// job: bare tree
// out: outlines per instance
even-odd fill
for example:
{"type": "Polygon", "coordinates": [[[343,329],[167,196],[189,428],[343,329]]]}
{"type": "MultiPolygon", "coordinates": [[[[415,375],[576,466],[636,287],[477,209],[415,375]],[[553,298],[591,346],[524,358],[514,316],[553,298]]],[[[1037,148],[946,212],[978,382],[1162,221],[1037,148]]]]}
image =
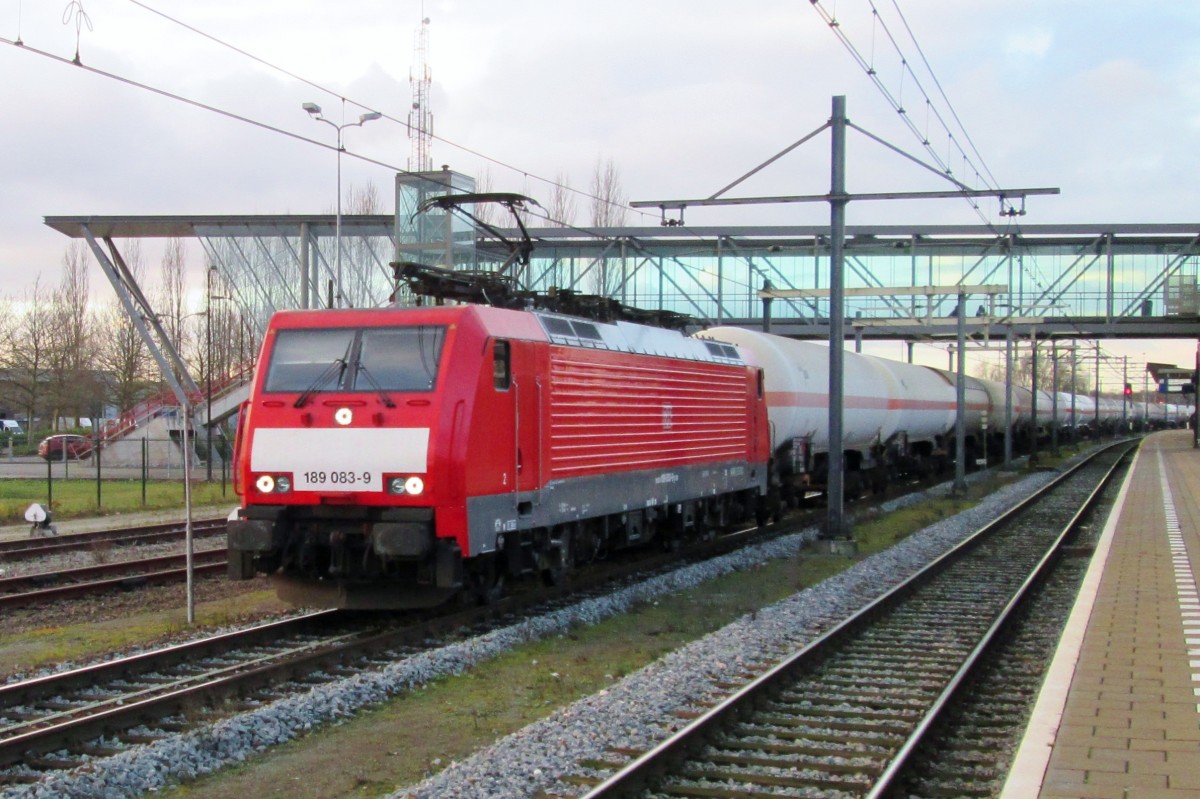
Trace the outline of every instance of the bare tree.
{"type": "Polygon", "coordinates": [[[547,209],[549,225],[563,227],[572,226],[576,213],[576,201],[575,192],[571,189],[568,177],[565,172],[561,171],[556,175],[547,209]]]}
{"type": "Polygon", "coordinates": [[[381,203],[379,189],[374,183],[369,183],[361,188],[352,184],[347,191],[345,199],[345,214],[350,215],[371,215],[380,213],[381,203]]]}
{"type": "MultiPolygon", "coordinates": [[[[97,362],[107,375],[108,387],[108,399],[119,412],[132,408],[156,390],[156,368],[148,347],[134,323],[119,303],[112,303],[100,312],[97,321],[97,362]]],[[[125,250],[125,260],[135,280],[140,284],[145,273],[145,261],[139,242],[134,241],[125,250]]]]}
{"type": "Polygon", "coordinates": [[[210,263],[211,293],[204,311],[190,316],[185,323],[183,356],[192,374],[198,376],[200,387],[207,388],[211,380],[216,392],[222,391],[228,379],[242,374],[252,367],[255,350],[251,348],[252,342],[249,330],[228,288],[222,286],[219,273],[210,263]]]}
{"type": "MultiPolygon", "coordinates": [[[[1054,367],[1050,347],[1039,347],[1037,370],[1039,391],[1055,391],[1079,394],[1089,394],[1094,384],[1089,370],[1076,368],[1075,381],[1073,385],[1069,358],[1060,353],[1057,386],[1052,389],[1054,381],[1054,367]]],[[[1032,386],[1033,364],[1032,352],[1026,351],[1014,354],[1011,377],[1011,384],[1028,388],[1032,386]]],[[[998,363],[984,363],[978,371],[983,378],[1004,384],[1009,377],[1003,360],[998,363]]]]}
{"type": "Polygon", "coordinates": [[[596,227],[617,227],[625,224],[627,200],[624,195],[619,172],[611,158],[606,160],[598,158],[593,173],[591,187],[591,224],[596,227]]]}
{"type": "Polygon", "coordinates": [[[47,360],[52,417],[56,421],[60,416],[87,417],[97,416],[102,409],[103,381],[99,373],[91,368],[93,357],[93,320],[89,310],[90,291],[87,250],[81,242],[75,241],[69,246],[63,258],[63,274],[59,285],[53,295],[49,316],[51,323],[49,338],[51,345],[47,352],[47,360]]]}
{"type": "Polygon", "coordinates": [[[186,255],[183,240],[173,237],[167,243],[160,266],[160,280],[159,289],[155,301],[156,313],[170,343],[181,356],[185,348],[185,340],[189,331],[185,328],[186,304],[185,290],[186,282],[186,255]]]}
{"type": "Polygon", "coordinates": [[[47,363],[48,353],[51,347],[50,334],[53,322],[50,318],[50,304],[39,275],[35,276],[33,287],[25,292],[22,300],[10,306],[11,314],[5,313],[5,322],[0,329],[2,349],[0,363],[7,372],[6,389],[12,405],[21,411],[28,423],[28,429],[32,435],[36,418],[41,414],[48,380],[47,363]]]}
{"type": "MultiPolygon", "coordinates": [[[[591,185],[591,224],[595,227],[618,227],[624,224],[626,204],[618,170],[611,159],[597,159],[591,185]]],[[[601,256],[588,266],[588,280],[593,293],[607,297],[614,295],[619,291],[622,281],[621,268],[615,268],[607,256],[601,256]]]]}

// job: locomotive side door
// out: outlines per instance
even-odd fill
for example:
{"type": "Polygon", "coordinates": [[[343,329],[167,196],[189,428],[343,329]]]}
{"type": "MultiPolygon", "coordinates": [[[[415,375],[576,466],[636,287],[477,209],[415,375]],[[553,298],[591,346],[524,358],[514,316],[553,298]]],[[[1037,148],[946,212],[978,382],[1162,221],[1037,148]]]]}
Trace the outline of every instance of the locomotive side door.
{"type": "Polygon", "coordinates": [[[510,481],[514,495],[514,504],[520,518],[531,515],[537,500],[536,494],[541,484],[541,384],[538,378],[535,346],[530,342],[497,339],[493,344],[494,384],[498,392],[505,394],[506,414],[511,427],[503,431],[495,442],[496,447],[508,450],[514,480],[510,481]]]}
{"type": "Polygon", "coordinates": [[[516,466],[518,499],[517,506],[519,517],[532,514],[542,482],[541,424],[542,388],[536,361],[537,354],[534,342],[514,341],[511,348],[515,412],[516,440],[516,466]]]}

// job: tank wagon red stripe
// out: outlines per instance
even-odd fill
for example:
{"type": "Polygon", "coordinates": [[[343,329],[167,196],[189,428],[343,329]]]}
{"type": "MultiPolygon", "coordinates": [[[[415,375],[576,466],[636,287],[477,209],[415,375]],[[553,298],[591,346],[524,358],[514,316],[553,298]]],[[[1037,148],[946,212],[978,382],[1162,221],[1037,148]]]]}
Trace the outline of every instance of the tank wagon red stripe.
{"type": "MultiPolygon", "coordinates": [[[[940,411],[953,410],[957,405],[953,402],[904,398],[887,398],[856,395],[847,395],[844,399],[844,407],[851,409],[924,410],[940,411]]],[[[798,407],[803,408],[819,408],[828,407],[828,397],[826,393],[808,392],[777,392],[767,392],[767,403],[770,408],[798,407]]],[[[968,404],[968,409],[979,410],[986,409],[987,405],[975,404],[968,404]]]]}

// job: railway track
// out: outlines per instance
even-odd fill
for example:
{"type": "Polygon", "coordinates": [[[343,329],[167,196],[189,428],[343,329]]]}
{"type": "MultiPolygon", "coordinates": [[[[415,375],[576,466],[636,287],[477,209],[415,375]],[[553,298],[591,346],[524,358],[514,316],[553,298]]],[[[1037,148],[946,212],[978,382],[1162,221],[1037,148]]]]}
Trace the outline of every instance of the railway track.
{"type": "Polygon", "coordinates": [[[913,753],[938,751],[927,743],[938,730],[942,741],[952,740],[939,724],[962,706],[964,688],[981,693],[976,677],[983,665],[1001,657],[1000,641],[1052,569],[1083,517],[1134,446],[1126,443],[1093,456],[884,596],[799,651],[738,687],[725,699],[697,713],[680,732],[627,764],[590,764],[604,772],[583,795],[587,799],[641,796],[752,798],[784,796],[882,799],[917,785],[934,792],[920,795],[990,796],[971,781],[972,759],[964,757],[958,769],[936,767],[937,754],[917,758],[913,753]]]}
{"type": "MultiPolygon", "coordinates": [[[[53,537],[0,541],[0,609],[10,609],[118,590],[129,591],[146,585],[182,582],[186,580],[186,556],[182,554],[159,554],[146,557],[135,557],[145,549],[156,547],[163,553],[163,544],[184,543],[186,526],[182,523],[167,523],[73,534],[53,537]]],[[[197,577],[221,573],[227,560],[227,552],[223,548],[196,550],[194,573],[197,577]]],[[[206,519],[193,522],[193,540],[199,543],[225,533],[225,519],[206,519]]]]}
{"type": "MultiPolygon", "coordinates": [[[[104,592],[115,589],[134,590],[146,585],[184,582],[187,576],[186,555],[168,555],[74,568],[28,574],[18,577],[0,578],[0,609],[9,609],[104,592]]],[[[195,552],[193,558],[193,575],[200,576],[223,574],[227,564],[227,552],[225,548],[195,552]]]]}
{"type": "MultiPolygon", "coordinates": [[[[181,540],[185,537],[185,524],[181,522],[168,523],[61,535],[48,537],[13,539],[0,542],[0,563],[10,563],[74,551],[112,547],[127,547],[181,540]]],[[[222,518],[195,520],[192,525],[194,537],[206,537],[225,534],[226,519],[222,518]]]]}
{"type": "MultiPolygon", "coordinates": [[[[407,657],[445,643],[447,629],[454,640],[467,627],[477,633],[497,624],[511,625],[522,616],[543,613],[559,603],[577,602],[590,594],[607,593],[617,585],[681,566],[680,553],[667,553],[634,564],[612,563],[604,571],[575,578],[565,588],[513,597],[488,608],[423,621],[404,628],[388,628],[334,614],[255,628],[245,634],[228,634],[103,665],[8,686],[0,690],[0,768],[0,782],[36,781],[51,772],[79,766],[85,758],[107,755],[129,744],[144,743],[302,692],[324,682],[401,663],[407,657]]],[[[687,554],[692,560],[710,557],[774,536],[787,535],[810,524],[820,511],[792,516],[787,523],[756,531],[743,531],[691,548],[687,554]]]]}
{"type": "MultiPolygon", "coordinates": [[[[462,636],[464,629],[475,635],[589,596],[613,590],[615,586],[679,566],[681,553],[664,553],[634,562],[616,562],[566,586],[517,594],[490,606],[428,616],[400,625],[371,616],[332,611],[261,626],[0,688],[0,768],[16,766],[0,775],[0,784],[36,780],[48,772],[79,766],[85,758],[110,754],[127,743],[143,743],[354,674],[399,664],[407,658],[462,636]]],[[[745,531],[694,547],[684,556],[694,558],[711,557],[744,545],[750,536],[745,531]]],[[[790,528],[761,533],[765,536],[786,534],[790,528]]]]}

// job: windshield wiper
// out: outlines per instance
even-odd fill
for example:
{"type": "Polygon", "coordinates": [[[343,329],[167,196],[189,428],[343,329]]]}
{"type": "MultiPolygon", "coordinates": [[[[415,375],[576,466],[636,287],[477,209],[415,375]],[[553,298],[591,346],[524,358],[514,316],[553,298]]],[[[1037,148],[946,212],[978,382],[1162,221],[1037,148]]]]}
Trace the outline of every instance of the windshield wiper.
{"type": "Polygon", "coordinates": [[[356,375],[360,375],[365,378],[370,385],[378,394],[380,399],[387,408],[395,408],[395,403],[377,381],[373,377],[366,365],[360,359],[356,365],[356,375]]]}
{"type": "Polygon", "coordinates": [[[347,357],[342,357],[336,359],[325,368],[317,377],[310,386],[301,393],[294,403],[294,408],[302,408],[310,401],[314,395],[324,388],[331,378],[335,378],[332,385],[336,386],[340,384],[342,376],[347,366],[347,357]]]}

